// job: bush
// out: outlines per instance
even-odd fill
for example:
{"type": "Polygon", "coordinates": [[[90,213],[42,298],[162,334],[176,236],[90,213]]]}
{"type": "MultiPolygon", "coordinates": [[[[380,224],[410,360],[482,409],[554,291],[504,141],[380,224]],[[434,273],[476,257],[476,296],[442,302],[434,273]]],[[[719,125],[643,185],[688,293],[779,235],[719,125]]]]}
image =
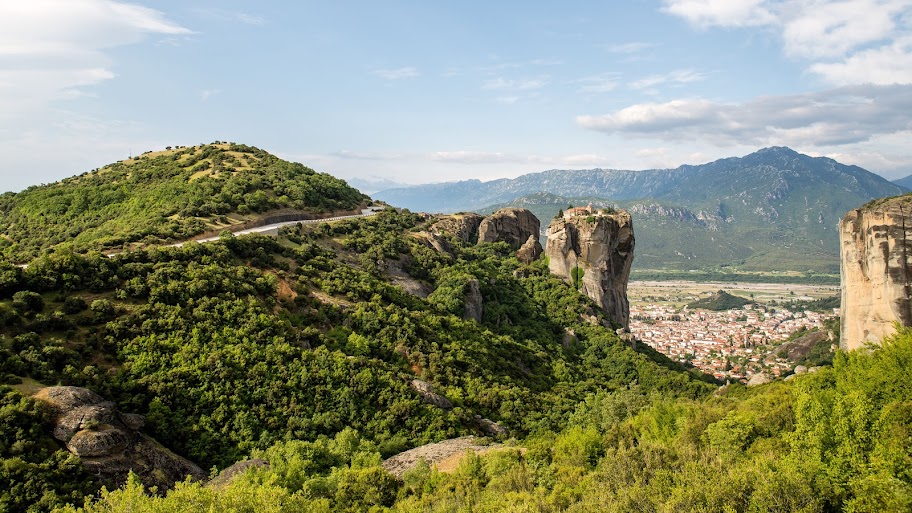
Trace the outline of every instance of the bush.
{"type": "Polygon", "coordinates": [[[41,312],[44,308],[44,301],[41,295],[37,293],[29,291],[21,291],[13,294],[13,307],[22,314],[41,312]]]}
{"type": "Polygon", "coordinates": [[[85,300],[78,296],[69,296],[64,300],[63,307],[63,312],[67,314],[76,314],[81,312],[85,310],[88,306],[85,300]]]}

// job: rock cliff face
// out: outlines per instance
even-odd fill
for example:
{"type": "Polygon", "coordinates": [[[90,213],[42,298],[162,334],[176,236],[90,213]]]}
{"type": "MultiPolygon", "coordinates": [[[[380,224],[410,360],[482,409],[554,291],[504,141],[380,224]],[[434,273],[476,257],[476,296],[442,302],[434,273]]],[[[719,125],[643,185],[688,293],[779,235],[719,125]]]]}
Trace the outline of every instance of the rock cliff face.
{"type": "Polygon", "coordinates": [[[841,256],[842,298],[841,313],[841,348],[850,350],[871,342],[879,343],[884,336],[892,334],[896,322],[904,326],[912,326],[912,196],[907,195],[874,202],[846,214],[839,225],[841,256]]]}
{"type": "Polygon", "coordinates": [[[65,444],[68,450],[79,457],[88,471],[98,477],[105,484],[119,486],[125,482],[130,471],[134,472],[146,487],[156,486],[161,490],[167,490],[176,482],[184,480],[188,475],[197,480],[205,479],[208,475],[200,467],[168,450],[152,439],[138,431],[144,426],[144,419],[141,415],[118,412],[113,402],[107,401],[97,394],[84,388],[63,386],[43,388],[34,397],[49,404],[55,412],[55,418],[52,435],[65,444]]]}
{"type": "Polygon", "coordinates": [[[444,233],[448,233],[456,237],[465,243],[474,244],[478,239],[479,226],[484,218],[481,215],[473,213],[461,213],[441,217],[437,222],[432,225],[429,231],[436,235],[441,235],[444,233]]]}
{"type": "Polygon", "coordinates": [[[594,216],[573,216],[553,219],[548,228],[545,253],[549,260],[549,272],[563,278],[598,303],[610,318],[625,328],[629,327],[629,305],[626,292],[633,257],[635,241],[631,217],[626,211],[610,214],[601,214],[594,216]]]}
{"type": "Polygon", "coordinates": [[[543,249],[538,239],[537,235],[531,235],[521,248],[516,253],[517,258],[522,262],[526,264],[530,264],[541,256],[543,249]]]}
{"type": "Polygon", "coordinates": [[[541,223],[530,210],[519,208],[504,208],[484,218],[481,222],[478,229],[479,234],[478,243],[489,242],[506,242],[514,249],[519,249],[532,236],[538,237],[540,233],[541,223]]]}
{"type": "Polygon", "coordinates": [[[464,319],[469,320],[474,320],[480,323],[483,315],[483,297],[481,293],[480,284],[477,279],[470,279],[466,285],[464,291],[465,295],[464,300],[464,319]]]}

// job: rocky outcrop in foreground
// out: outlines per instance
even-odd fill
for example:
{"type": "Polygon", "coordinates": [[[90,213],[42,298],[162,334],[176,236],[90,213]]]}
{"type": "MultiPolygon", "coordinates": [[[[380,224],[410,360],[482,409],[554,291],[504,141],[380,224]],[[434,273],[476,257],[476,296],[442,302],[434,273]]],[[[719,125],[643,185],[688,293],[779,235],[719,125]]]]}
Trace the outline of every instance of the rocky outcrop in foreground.
{"type": "Polygon", "coordinates": [[[532,236],[539,237],[541,225],[537,217],[530,210],[519,208],[504,208],[484,218],[481,222],[478,229],[479,236],[478,243],[491,242],[506,242],[514,249],[519,249],[532,236]]]}
{"type": "Polygon", "coordinates": [[[873,202],[846,214],[839,225],[841,256],[842,303],[841,308],[841,348],[848,350],[860,347],[869,342],[879,343],[883,337],[894,333],[894,323],[912,327],[912,196],[906,195],[873,202]]]}
{"type": "Polygon", "coordinates": [[[635,241],[631,217],[625,210],[613,213],[598,213],[594,215],[568,215],[553,219],[548,228],[545,253],[549,260],[549,268],[551,273],[566,280],[596,302],[611,319],[625,328],[629,327],[629,306],[626,290],[633,258],[635,241]]]}
{"type": "Polygon", "coordinates": [[[479,454],[501,447],[501,444],[482,445],[480,440],[473,436],[465,436],[422,446],[400,453],[382,462],[382,467],[398,478],[402,477],[406,472],[418,466],[422,460],[432,466],[438,466],[438,470],[445,472],[450,471],[457,466],[459,460],[469,451],[479,454]],[[445,464],[453,458],[450,465],[445,464]]]}
{"type": "Polygon", "coordinates": [[[167,490],[176,482],[184,480],[188,475],[197,480],[205,479],[208,475],[200,467],[168,450],[153,439],[139,432],[144,424],[144,416],[119,412],[112,401],[107,401],[92,391],[80,387],[58,386],[41,389],[33,398],[49,403],[54,412],[53,437],[64,443],[69,451],[78,456],[87,470],[108,485],[121,486],[131,470],[146,487],[157,486],[159,490],[167,490]]]}

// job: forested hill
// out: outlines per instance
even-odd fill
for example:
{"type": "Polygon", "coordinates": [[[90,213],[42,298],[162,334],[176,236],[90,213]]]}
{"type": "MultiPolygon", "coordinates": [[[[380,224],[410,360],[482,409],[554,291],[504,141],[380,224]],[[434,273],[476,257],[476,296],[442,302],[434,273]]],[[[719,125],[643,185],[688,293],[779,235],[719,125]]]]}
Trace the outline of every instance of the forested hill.
{"type": "Polygon", "coordinates": [[[206,232],[215,232],[243,224],[266,212],[283,209],[312,214],[352,210],[369,199],[343,181],[296,163],[287,162],[257,148],[231,143],[218,142],[208,145],[181,147],[145,154],[51,184],[31,187],[21,192],[0,194],[0,255],[17,263],[27,262],[47,249],[64,244],[77,251],[122,249],[128,245],[151,244],[181,240],[206,232]]]}
{"type": "MultiPolygon", "coordinates": [[[[84,255],[61,249],[32,261],[26,269],[0,263],[0,375],[5,381],[84,386],[116,402],[120,411],[146,415],[146,433],[205,468],[223,468],[241,459],[267,451],[275,461],[303,450],[300,479],[317,479],[307,491],[312,498],[335,497],[337,472],[350,461],[339,455],[312,452],[341,436],[345,445],[329,445],[351,457],[356,443],[371,455],[358,465],[379,463],[374,454],[387,456],[422,443],[479,432],[477,416],[502,424],[517,438],[536,430],[559,430],[578,403],[596,392],[635,388],[640,394],[695,398],[715,390],[710,378],[686,370],[646,346],[633,349],[621,341],[592,302],[559,279],[551,277],[543,260],[523,266],[505,243],[468,245],[453,237],[442,251],[430,247],[426,231],[434,219],[389,209],[367,219],[289,226],[278,236],[226,236],[215,242],[128,252],[108,258],[95,251],[84,255]],[[431,405],[410,384],[416,378],[430,383],[452,406],[431,405]],[[463,319],[468,290],[479,291],[483,311],[480,322],[463,319]]],[[[48,436],[47,413],[34,403],[0,386],[0,470],[0,478],[20,492],[0,495],[0,510],[18,511],[32,503],[82,502],[79,490],[98,488],[48,436]]]]}

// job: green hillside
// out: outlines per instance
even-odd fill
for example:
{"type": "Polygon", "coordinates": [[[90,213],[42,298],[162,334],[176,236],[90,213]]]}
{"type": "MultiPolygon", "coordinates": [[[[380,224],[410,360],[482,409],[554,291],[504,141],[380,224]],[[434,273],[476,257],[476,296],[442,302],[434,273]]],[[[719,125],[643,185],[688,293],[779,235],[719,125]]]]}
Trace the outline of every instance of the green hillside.
{"type": "MultiPolygon", "coordinates": [[[[35,260],[25,270],[6,264],[0,273],[0,372],[10,383],[26,377],[42,383],[84,386],[116,401],[121,410],[146,415],[147,431],[168,447],[204,466],[223,468],[251,454],[291,440],[313,441],[354,429],[375,450],[386,456],[419,444],[478,431],[476,415],[501,423],[519,438],[536,431],[560,429],[579,402],[595,392],[624,389],[635,381],[644,393],[695,398],[716,387],[645,346],[635,352],[599,322],[604,319],[589,300],[549,274],[542,261],[523,267],[504,243],[465,247],[453,239],[454,255],[429,250],[418,233],[433,220],[390,209],[371,218],[328,224],[296,225],[278,239],[264,236],[225,237],[219,242],[125,253],[109,258],[95,252],[83,256],[64,249],[35,260]],[[464,289],[472,278],[479,281],[485,309],[481,323],[463,320],[464,289]],[[447,411],[424,403],[408,383],[416,377],[428,381],[455,405],[447,411]],[[433,292],[425,298],[403,292],[402,281],[433,292]],[[564,344],[567,329],[576,335],[564,344]]],[[[51,462],[68,460],[58,452],[27,454],[35,470],[14,480],[38,480],[51,489],[35,494],[36,500],[60,493],[51,462]]],[[[0,447],[5,461],[24,457],[17,447],[49,444],[32,431],[19,435],[14,422],[26,422],[34,406],[22,406],[9,431],[24,441],[0,447]]]]}
{"type": "Polygon", "coordinates": [[[127,246],[182,240],[206,232],[215,232],[242,224],[266,212],[285,208],[303,213],[321,213],[354,209],[368,199],[341,180],[294,163],[286,162],[260,149],[238,144],[215,143],[146,154],[51,184],[31,187],[21,192],[0,194],[0,255],[17,263],[24,263],[52,248],[65,244],[77,251],[122,249],[127,246]]]}
{"type": "Polygon", "coordinates": [[[273,462],[272,469],[255,469],[223,489],[187,483],[164,497],[148,496],[136,482],[106,494],[83,510],[88,513],[117,511],[200,512],[214,511],[335,512],[342,511],[443,512],[564,511],[573,513],[651,511],[702,512],[904,512],[912,510],[912,393],[906,364],[912,357],[912,332],[904,331],[873,352],[838,353],[832,368],[755,388],[732,385],[707,398],[695,400],[645,396],[638,388],[592,394],[577,405],[561,431],[540,431],[507,449],[479,457],[470,455],[449,475],[421,465],[395,481],[379,465],[380,456],[375,446],[344,435],[312,444],[283,443],[262,454],[273,462]]]}

